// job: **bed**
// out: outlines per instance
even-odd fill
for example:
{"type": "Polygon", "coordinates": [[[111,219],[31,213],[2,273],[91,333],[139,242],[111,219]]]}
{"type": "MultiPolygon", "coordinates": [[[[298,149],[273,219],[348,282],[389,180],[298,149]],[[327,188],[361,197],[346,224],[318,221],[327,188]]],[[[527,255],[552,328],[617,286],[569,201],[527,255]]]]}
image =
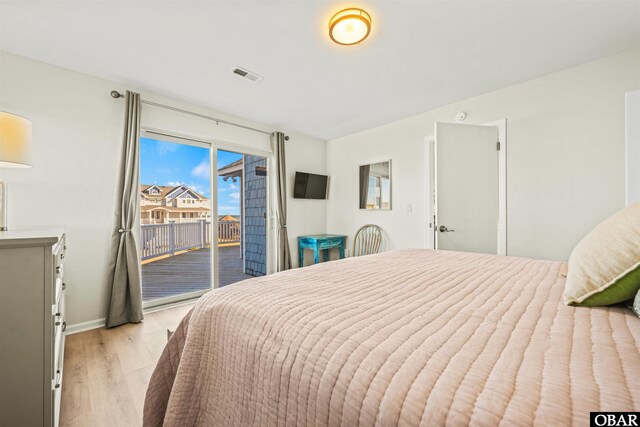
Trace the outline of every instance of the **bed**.
{"type": "Polygon", "coordinates": [[[640,411],[640,320],[629,310],[620,306],[598,308],[568,307],[561,302],[567,264],[524,258],[430,250],[403,250],[336,261],[249,280],[208,293],[200,299],[169,340],[149,383],[144,410],[145,426],[264,426],[287,425],[313,426],[522,425],[588,425],[590,411],[640,411]]]}

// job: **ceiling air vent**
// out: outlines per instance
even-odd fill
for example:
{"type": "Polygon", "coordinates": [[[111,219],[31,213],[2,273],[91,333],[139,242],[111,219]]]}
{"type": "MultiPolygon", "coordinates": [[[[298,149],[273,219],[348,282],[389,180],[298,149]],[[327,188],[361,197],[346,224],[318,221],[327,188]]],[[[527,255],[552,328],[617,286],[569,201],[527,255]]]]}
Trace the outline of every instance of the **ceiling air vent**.
{"type": "Polygon", "coordinates": [[[231,71],[235,74],[255,82],[259,81],[263,79],[263,77],[257,74],[245,69],[238,67],[236,67],[231,71]]]}

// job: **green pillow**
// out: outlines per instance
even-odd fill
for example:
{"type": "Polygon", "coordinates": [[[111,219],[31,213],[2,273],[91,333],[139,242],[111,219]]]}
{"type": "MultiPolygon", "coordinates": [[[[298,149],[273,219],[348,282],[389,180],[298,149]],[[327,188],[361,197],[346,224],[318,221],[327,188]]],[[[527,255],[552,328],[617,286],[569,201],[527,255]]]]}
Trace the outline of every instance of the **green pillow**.
{"type": "Polygon", "coordinates": [[[604,306],[626,301],[631,301],[636,296],[636,300],[639,300],[636,294],[640,291],[640,266],[611,283],[607,288],[584,299],[579,303],[574,303],[570,305],[583,306],[604,306]]]}
{"type": "Polygon", "coordinates": [[[586,306],[601,306],[614,304],[627,301],[634,298],[640,289],[640,203],[636,203],[616,213],[598,225],[579,242],[574,249],[569,259],[567,279],[565,284],[564,301],[567,305],[586,306]]]}

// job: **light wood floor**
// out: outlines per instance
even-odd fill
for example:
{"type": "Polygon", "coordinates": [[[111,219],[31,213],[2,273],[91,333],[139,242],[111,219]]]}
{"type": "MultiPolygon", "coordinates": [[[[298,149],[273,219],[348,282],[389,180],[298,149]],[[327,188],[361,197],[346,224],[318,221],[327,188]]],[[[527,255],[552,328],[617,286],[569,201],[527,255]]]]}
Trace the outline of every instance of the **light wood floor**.
{"type": "Polygon", "coordinates": [[[146,314],[143,322],[139,324],[129,324],[111,329],[98,329],[67,336],[66,340],[60,422],[60,426],[83,426],[132,427],[141,425],[144,397],[150,376],[167,340],[166,329],[174,330],[182,318],[193,305],[192,304],[182,306],[146,314]]]}

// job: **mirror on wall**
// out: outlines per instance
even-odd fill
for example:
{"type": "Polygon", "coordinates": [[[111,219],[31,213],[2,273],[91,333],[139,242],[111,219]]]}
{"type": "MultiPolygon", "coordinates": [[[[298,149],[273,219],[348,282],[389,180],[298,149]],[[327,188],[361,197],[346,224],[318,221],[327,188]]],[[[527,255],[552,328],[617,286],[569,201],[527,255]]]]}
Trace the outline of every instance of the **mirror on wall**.
{"type": "Polygon", "coordinates": [[[391,210],[391,160],[359,166],[359,208],[362,210],[391,210]]]}

